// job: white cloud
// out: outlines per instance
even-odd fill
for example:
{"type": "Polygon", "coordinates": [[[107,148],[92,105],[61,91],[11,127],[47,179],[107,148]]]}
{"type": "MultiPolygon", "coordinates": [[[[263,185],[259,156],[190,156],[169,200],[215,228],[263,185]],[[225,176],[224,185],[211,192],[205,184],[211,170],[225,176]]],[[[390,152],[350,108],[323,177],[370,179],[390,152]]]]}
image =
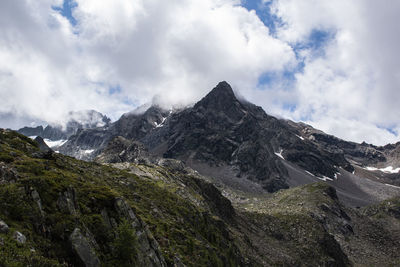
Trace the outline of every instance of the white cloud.
{"type": "Polygon", "coordinates": [[[274,12],[282,19],[283,25],[278,28],[277,34],[279,38],[292,44],[306,43],[313,31],[318,30],[333,32],[333,38],[324,45],[318,53],[306,48],[301,53],[304,57],[304,70],[296,75],[295,91],[293,95],[296,99],[296,109],[290,116],[295,119],[308,119],[310,123],[330,133],[346,139],[357,141],[365,141],[377,144],[399,141],[399,136],[389,132],[384,128],[392,128],[396,130],[400,125],[400,106],[398,102],[400,95],[400,55],[397,51],[400,39],[400,30],[398,26],[398,12],[400,8],[400,1],[383,2],[359,0],[353,1],[340,0],[334,1],[325,1],[309,0],[305,1],[283,0],[277,0],[272,3],[274,12]]]}
{"type": "MultiPolygon", "coordinates": [[[[90,66],[79,50],[77,43],[77,37],[72,33],[70,25],[65,18],[60,15],[51,8],[51,1],[7,1],[2,3],[0,11],[0,67],[0,112],[4,114],[12,112],[15,117],[28,117],[32,119],[40,119],[52,122],[60,121],[69,110],[88,108],[111,109],[122,105],[118,99],[108,98],[104,92],[99,92],[97,86],[87,79],[87,74],[83,71],[90,66]]],[[[10,124],[15,127],[18,125],[10,124]]]]}
{"type": "Polygon", "coordinates": [[[381,144],[398,140],[398,136],[383,129],[399,130],[400,107],[397,102],[400,96],[400,55],[397,51],[400,37],[397,14],[400,9],[400,2],[392,1],[383,3],[371,0],[335,1],[303,0],[263,0],[282,22],[273,36],[255,13],[240,6],[240,1],[230,0],[131,0],[77,0],[73,13],[78,25],[72,26],[67,19],[52,9],[52,5],[62,6],[62,1],[4,0],[0,9],[0,96],[0,122],[2,127],[21,125],[19,117],[54,122],[62,120],[69,110],[95,109],[117,119],[120,114],[153,99],[166,105],[186,104],[199,99],[221,80],[227,80],[247,98],[260,105],[273,114],[309,122],[315,126],[346,139],[381,144]],[[310,35],[316,30],[329,32],[332,37],[317,51],[305,46],[300,50],[298,44],[308,44],[310,35]],[[289,82],[284,77],[284,71],[296,69],[298,61],[304,61],[304,68],[289,82]],[[258,78],[265,73],[274,74],[275,79],[267,85],[258,86],[258,78]],[[5,114],[12,114],[19,123],[12,124],[5,114]],[[297,60],[292,47],[297,47],[297,60]],[[120,88],[111,93],[109,88],[120,88]]]}
{"type": "Polygon", "coordinates": [[[186,0],[182,1],[140,0],[131,1],[121,0],[77,0],[72,13],[78,23],[75,27],[56,11],[52,9],[52,4],[61,7],[63,1],[17,1],[7,0],[2,2],[0,12],[0,110],[3,114],[12,112],[18,116],[27,116],[52,122],[61,121],[69,110],[96,109],[116,119],[122,113],[152,99],[154,95],[165,105],[188,103],[197,100],[221,80],[228,80],[237,88],[255,88],[259,74],[268,71],[281,71],[295,61],[294,53],[289,45],[269,35],[269,31],[254,12],[250,12],[238,5],[240,1],[224,0],[186,0]],[[109,95],[110,87],[121,88],[109,95]]]}

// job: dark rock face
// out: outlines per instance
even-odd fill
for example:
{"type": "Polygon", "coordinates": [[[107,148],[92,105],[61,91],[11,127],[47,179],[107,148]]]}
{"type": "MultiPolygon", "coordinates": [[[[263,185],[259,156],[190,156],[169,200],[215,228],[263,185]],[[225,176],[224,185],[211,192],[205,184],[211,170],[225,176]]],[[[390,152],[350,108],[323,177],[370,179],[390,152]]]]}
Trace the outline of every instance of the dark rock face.
{"type": "Polygon", "coordinates": [[[101,263],[95,252],[94,248],[87,239],[81,232],[80,228],[75,228],[71,235],[70,236],[69,240],[70,238],[71,245],[73,250],[86,267],[96,267],[101,266],[101,263]]]}
{"type": "Polygon", "coordinates": [[[226,166],[234,170],[237,176],[261,182],[268,191],[288,187],[285,183],[285,169],[274,153],[274,148],[269,139],[273,135],[259,123],[259,119],[269,122],[274,119],[269,117],[260,109],[247,103],[241,103],[235,96],[230,86],[226,82],[222,82],[192,108],[173,115],[169,121],[169,130],[167,139],[167,148],[164,153],[163,157],[177,158],[185,160],[189,166],[194,166],[197,162],[206,164],[216,168],[226,166]]]}
{"type": "Polygon", "coordinates": [[[352,266],[352,265],[347,256],[332,235],[326,234],[322,240],[321,240],[320,244],[326,251],[328,255],[332,257],[332,260],[325,263],[324,265],[327,266],[352,266]]]}
{"type": "Polygon", "coordinates": [[[323,214],[323,216],[317,214],[313,214],[318,221],[322,223],[324,227],[328,232],[332,234],[339,233],[342,235],[346,236],[354,234],[354,233],[350,216],[346,213],[345,209],[339,201],[335,188],[328,186],[323,192],[323,194],[329,197],[333,200],[330,204],[325,203],[321,203],[319,207],[323,214]]]}
{"type": "Polygon", "coordinates": [[[231,203],[227,198],[223,197],[220,191],[212,184],[200,179],[194,179],[195,183],[199,186],[201,193],[208,203],[215,211],[219,216],[227,221],[232,223],[234,219],[235,215],[235,211],[231,203]]]}
{"type": "Polygon", "coordinates": [[[320,149],[309,141],[297,138],[298,130],[283,121],[269,116],[259,107],[236,98],[230,86],[226,82],[222,82],[193,107],[172,115],[168,121],[167,132],[161,140],[167,140],[154,148],[149,143],[150,151],[163,151],[163,157],[183,159],[190,166],[196,169],[196,163],[204,163],[212,167],[220,168],[224,166],[232,170],[239,177],[243,177],[259,183],[268,191],[272,192],[289,186],[286,182],[287,172],[280,159],[276,154],[283,150],[283,155],[289,160],[317,175],[333,177],[337,170],[335,166],[341,166],[346,169],[352,169],[342,154],[336,154],[320,149]],[[159,148],[164,146],[164,151],[159,148]]]}

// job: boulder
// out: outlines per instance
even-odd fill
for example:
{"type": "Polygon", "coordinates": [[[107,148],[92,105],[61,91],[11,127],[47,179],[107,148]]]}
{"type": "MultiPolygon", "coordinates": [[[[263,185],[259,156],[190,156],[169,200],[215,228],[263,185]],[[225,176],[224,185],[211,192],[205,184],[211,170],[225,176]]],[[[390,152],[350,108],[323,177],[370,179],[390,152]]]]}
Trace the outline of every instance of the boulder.
{"type": "Polygon", "coordinates": [[[18,231],[15,231],[13,235],[13,238],[20,244],[24,244],[26,243],[26,239],[25,235],[24,235],[18,231]]]}
{"type": "Polygon", "coordinates": [[[0,220],[0,233],[8,233],[9,229],[9,227],[4,221],[0,220]]]}

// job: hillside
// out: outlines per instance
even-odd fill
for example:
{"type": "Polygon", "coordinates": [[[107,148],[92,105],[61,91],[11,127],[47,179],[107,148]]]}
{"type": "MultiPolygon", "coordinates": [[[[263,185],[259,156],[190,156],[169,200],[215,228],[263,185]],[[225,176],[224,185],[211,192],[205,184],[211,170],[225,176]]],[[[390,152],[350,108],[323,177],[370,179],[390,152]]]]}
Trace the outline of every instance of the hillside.
{"type": "Polygon", "coordinates": [[[395,265],[400,263],[397,251],[400,247],[400,202],[398,198],[360,209],[347,208],[341,204],[334,189],[325,183],[316,183],[268,194],[243,193],[222,185],[216,187],[207,181],[211,178],[202,176],[179,161],[170,159],[161,159],[153,163],[130,163],[124,162],[105,165],[81,161],[52,152],[40,151],[37,143],[13,131],[0,130],[0,159],[1,163],[0,192],[0,266],[126,266],[250,266],[301,265],[307,266],[326,265],[332,266],[390,264],[395,265]]]}

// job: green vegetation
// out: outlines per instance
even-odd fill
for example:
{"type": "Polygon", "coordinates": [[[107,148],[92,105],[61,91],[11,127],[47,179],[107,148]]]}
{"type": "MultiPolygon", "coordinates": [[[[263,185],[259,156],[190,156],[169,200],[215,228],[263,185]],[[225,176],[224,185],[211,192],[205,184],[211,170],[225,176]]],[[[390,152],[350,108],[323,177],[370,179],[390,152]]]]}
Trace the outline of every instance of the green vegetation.
{"type": "MultiPolygon", "coordinates": [[[[128,172],[99,164],[80,161],[60,154],[54,154],[48,159],[38,156],[38,145],[28,138],[11,131],[0,130],[0,152],[4,155],[13,155],[11,160],[7,161],[7,167],[19,173],[16,183],[5,183],[0,186],[0,219],[4,221],[11,227],[25,234],[27,238],[26,244],[19,246],[10,246],[10,232],[4,240],[5,245],[0,247],[5,252],[0,255],[0,264],[7,266],[17,258],[19,263],[24,266],[29,265],[34,260],[44,266],[49,263],[55,265],[65,262],[76,263],[76,255],[71,251],[68,238],[75,228],[88,229],[93,235],[98,245],[96,251],[102,263],[109,265],[115,261],[116,250],[121,251],[118,257],[123,262],[134,261],[134,251],[128,249],[128,243],[132,243],[132,247],[137,247],[135,239],[121,216],[115,209],[115,200],[118,196],[126,199],[136,215],[145,223],[160,245],[162,255],[170,266],[177,257],[185,265],[205,265],[222,266],[239,264],[240,256],[234,245],[230,244],[231,237],[224,223],[201,207],[197,206],[175,193],[174,186],[135,175],[128,172]],[[75,193],[75,214],[59,207],[60,197],[71,191],[75,193]],[[102,215],[103,209],[119,225],[110,227],[102,215]],[[43,211],[43,216],[32,196],[34,189],[39,194],[43,211]],[[29,252],[32,247],[35,252],[29,252]]],[[[160,167],[160,172],[173,176],[160,167]]]]}
{"type": "Polygon", "coordinates": [[[137,237],[134,230],[131,225],[127,220],[122,220],[122,221],[116,230],[116,237],[112,244],[115,259],[114,266],[119,266],[123,267],[128,266],[133,266],[137,264],[138,244],[137,237]]]}

